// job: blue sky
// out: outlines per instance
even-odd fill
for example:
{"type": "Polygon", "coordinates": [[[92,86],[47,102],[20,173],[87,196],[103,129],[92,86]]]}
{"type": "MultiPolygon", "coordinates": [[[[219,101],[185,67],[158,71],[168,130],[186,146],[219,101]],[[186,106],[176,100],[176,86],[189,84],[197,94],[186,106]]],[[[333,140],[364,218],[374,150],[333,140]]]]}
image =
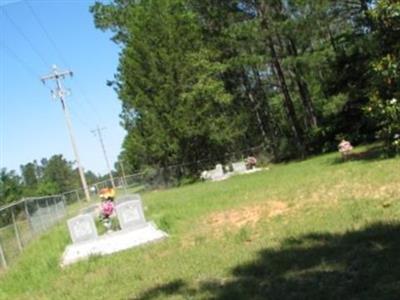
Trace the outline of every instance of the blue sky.
{"type": "Polygon", "coordinates": [[[60,103],[51,97],[50,90],[54,83],[49,82],[44,86],[38,78],[49,73],[54,63],[61,69],[71,69],[74,73],[74,77],[64,81],[64,87],[71,89],[71,94],[66,100],[69,107],[82,163],[85,168],[101,174],[106,173],[107,169],[104,161],[99,142],[90,131],[98,125],[107,128],[103,133],[109,158],[113,166],[119,153],[125,132],[119,124],[119,114],[121,110],[121,104],[112,88],[106,86],[106,81],[112,79],[117,68],[119,47],[110,40],[110,34],[95,29],[89,7],[95,1],[79,0],[24,0],[20,1],[0,0],[0,167],[17,170],[21,164],[55,154],[63,154],[68,160],[75,161],[60,103]]]}

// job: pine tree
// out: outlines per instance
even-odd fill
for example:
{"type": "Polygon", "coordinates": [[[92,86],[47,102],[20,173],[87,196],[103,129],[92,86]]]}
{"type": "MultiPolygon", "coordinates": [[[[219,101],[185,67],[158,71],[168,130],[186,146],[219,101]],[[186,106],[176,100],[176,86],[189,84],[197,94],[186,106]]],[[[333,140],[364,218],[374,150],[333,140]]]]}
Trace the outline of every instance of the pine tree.
{"type": "Polygon", "coordinates": [[[222,158],[224,153],[236,136],[241,134],[240,126],[235,126],[237,120],[227,113],[231,102],[231,96],[226,92],[221,76],[226,67],[218,61],[220,54],[217,50],[204,46],[201,30],[197,16],[188,10],[183,0],[149,1],[135,3],[124,7],[118,2],[108,5],[97,4],[92,10],[95,15],[96,25],[102,28],[119,28],[114,38],[123,45],[115,85],[123,106],[122,119],[128,134],[124,142],[124,155],[130,164],[136,168],[147,165],[165,167],[170,164],[207,159],[215,159],[222,158]],[[111,17],[120,10],[124,10],[128,18],[116,21],[111,17]],[[107,16],[111,18],[105,23],[107,16]],[[104,14],[108,9],[109,15],[104,14]]]}

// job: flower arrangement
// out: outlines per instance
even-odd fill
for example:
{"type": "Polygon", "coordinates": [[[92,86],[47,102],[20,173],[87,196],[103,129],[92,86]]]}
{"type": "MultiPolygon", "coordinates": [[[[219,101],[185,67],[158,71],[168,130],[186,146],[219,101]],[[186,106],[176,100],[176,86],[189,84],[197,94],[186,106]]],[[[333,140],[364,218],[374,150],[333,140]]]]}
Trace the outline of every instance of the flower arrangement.
{"type": "Polygon", "coordinates": [[[101,205],[101,213],[104,219],[105,218],[109,218],[112,214],[114,210],[114,206],[113,201],[107,200],[108,201],[104,201],[101,205]]]}
{"type": "Polygon", "coordinates": [[[111,217],[114,211],[114,204],[112,200],[105,200],[107,201],[103,201],[101,205],[100,218],[102,221],[104,226],[106,227],[107,231],[109,231],[111,230],[112,222],[111,217]]]}
{"type": "Polygon", "coordinates": [[[338,146],[338,149],[342,156],[342,158],[346,158],[350,155],[353,148],[350,142],[343,139],[338,146]]]}
{"type": "Polygon", "coordinates": [[[99,197],[102,199],[110,200],[114,199],[115,195],[115,190],[112,188],[102,188],[99,193],[99,197]]]}
{"type": "Polygon", "coordinates": [[[251,156],[250,156],[245,159],[245,162],[247,169],[251,169],[256,166],[257,160],[255,157],[251,156]]]}

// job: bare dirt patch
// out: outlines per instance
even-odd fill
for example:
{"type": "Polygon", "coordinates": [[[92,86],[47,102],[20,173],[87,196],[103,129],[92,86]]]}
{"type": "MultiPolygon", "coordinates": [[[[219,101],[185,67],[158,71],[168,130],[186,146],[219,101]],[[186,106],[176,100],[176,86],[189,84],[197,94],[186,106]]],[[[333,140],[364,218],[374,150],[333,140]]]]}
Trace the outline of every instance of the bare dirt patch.
{"type": "MultiPolygon", "coordinates": [[[[182,239],[181,243],[184,248],[193,246],[211,237],[214,238],[218,238],[228,231],[236,231],[246,227],[256,228],[256,224],[260,221],[269,219],[288,212],[289,208],[285,202],[279,201],[272,201],[272,200],[265,203],[242,206],[237,208],[211,214],[203,221],[201,226],[197,227],[197,235],[193,236],[192,234],[182,239]]],[[[249,237],[249,241],[253,240],[257,235],[257,230],[251,232],[252,237],[249,237]]]]}
{"type": "Polygon", "coordinates": [[[277,201],[270,201],[262,204],[240,207],[235,209],[231,209],[226,211],[212,214],[207,218],[206,222],[212,227],[216,229],[223,228],[240,228],[244,226],[253,226],[262,219],[269,218],[282,214],[288,210],[288,206],[285,202],[277,201]]]}

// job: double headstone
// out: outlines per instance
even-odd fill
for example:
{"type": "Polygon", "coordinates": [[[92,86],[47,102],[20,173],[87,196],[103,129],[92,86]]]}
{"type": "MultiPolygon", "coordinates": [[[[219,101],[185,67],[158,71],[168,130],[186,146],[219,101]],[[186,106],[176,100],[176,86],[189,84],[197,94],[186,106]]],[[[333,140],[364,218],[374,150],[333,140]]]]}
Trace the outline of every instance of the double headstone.
{"type": "Polygon", "coordinates": [[[113,253],[165,238],[168,235],[162,231],[157,229],[154,223],[150,222],[146,222],[143,211],[141,200],[136,196],[131,195],[124,198],[116,206],[116,212],[122,230],[117,231],[100,236],[98,236],[92,214],[84,214],[68,220],[68,226],[73,243],[67,246],[64,252],[61,265],[64,266],[86,258],[92,255],[103,255],[113,253]]]}
{"type": "MultiPolygon", "coordinates": [[[[135,194],[122,197],[117,199],[116,212],[121,229],[125,230],[126,229],[133,230],[145,227],[147,225],[144,214],[142,203],[139,194],[135,194]]],[[[69,232],[73,243],[77,243],[96,239],[98,235],[92,212],[93,208],[92,206],[87,209],[87,213],[79,215],[73,218],[68,220],[67,225],[68,223],[69,232]]]]}

